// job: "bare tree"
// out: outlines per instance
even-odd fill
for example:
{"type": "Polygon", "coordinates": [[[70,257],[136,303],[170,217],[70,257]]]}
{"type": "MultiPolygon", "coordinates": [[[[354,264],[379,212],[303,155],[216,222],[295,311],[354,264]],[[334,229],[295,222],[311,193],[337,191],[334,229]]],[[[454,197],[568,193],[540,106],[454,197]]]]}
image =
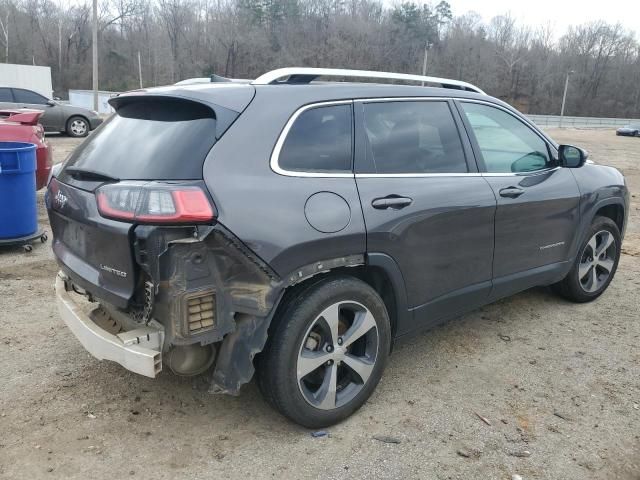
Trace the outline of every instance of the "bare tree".
{"type": "Polygon", "coordinates": [[[3,6],[3,10],[5,10],[4,18],[0,15],[0,28],[2,32],[2,43],[5,48],[5,63],[9,63],[9,28],[10,8],[12,4],[6,1],[3,6]]]}
{"type": "MultiPolygon", "coordinates": [[[[427,5],[408,0],[390,6],[380,0],[101,0],[99,17],[101,88],[118,91],[138,87],[141,75],[149,86],[172,83],[180,79],[213,74],[250,78],[272,68],[295,65],[372,69],[419,73],[422,67],[425,43],[429,45],[429,74],[462,79],[478,84],[489,93],[532,113],[555,113],[560,106],[566,72],[574,70],[567,100],[567,112],[578,115],[640,117],[640,45],[631,31],[601,21],[570,27],[559,35],[548,26],[535,29],[518,24],[513,17],[504,14],[486,23],[476,14],[455,15],[446,1],[427,5]]],[[[0,45],[5,61],[52,65],[55,91],[64,96],[68,88],[88,88],[91,84],[91,7],[87,0],[0,0],[0,45]]]]}

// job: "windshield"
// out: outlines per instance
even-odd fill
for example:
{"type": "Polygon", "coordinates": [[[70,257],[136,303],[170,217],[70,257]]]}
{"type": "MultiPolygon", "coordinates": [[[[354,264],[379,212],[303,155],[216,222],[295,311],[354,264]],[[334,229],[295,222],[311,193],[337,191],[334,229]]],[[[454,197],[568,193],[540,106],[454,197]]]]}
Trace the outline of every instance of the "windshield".
{"type": "Polygon", "coordinates": [[[131,180],[179,180],[202,179],[202,169],[205,158],[216,141],[216,120],[214,112],[210,108],[195,102],[170,99],[144,99],[125,104],[76,150],[65,164],[62,174],[68,169],[76,173],[86,171],[94,175],[131,180]]]}

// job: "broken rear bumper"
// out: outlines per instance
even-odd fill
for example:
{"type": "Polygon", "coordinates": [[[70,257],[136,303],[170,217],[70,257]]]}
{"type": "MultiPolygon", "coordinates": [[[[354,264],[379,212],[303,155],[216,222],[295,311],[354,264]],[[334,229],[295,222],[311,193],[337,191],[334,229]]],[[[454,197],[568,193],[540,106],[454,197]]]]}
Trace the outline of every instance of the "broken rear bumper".
{"type": "Polygon", "coordinates": [[[63,277],[59,273],[56,278],[55,287],[57,303],[60,315],[69,328],[88,352],[97,359],[114,361],[128,370],[154,379],[162,369],[162,347],[164,339],[164,330],[148,326],[143,326],[116,334],[109,333],[94,322],[81,308],[74,298],[77,294],[67,290],[66,283],[63,277]]]}

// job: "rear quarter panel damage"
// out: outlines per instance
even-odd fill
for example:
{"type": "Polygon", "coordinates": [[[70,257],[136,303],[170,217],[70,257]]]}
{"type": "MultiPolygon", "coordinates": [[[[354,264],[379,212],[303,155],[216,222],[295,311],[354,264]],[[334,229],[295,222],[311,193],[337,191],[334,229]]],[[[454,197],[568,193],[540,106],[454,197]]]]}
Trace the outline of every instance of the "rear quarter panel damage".
{"type": "Polygon", "coordinates": [[[138,226],[135,231],[135,248],[136,260],[155,287],[153,317],[165,326],[165,351],[174,346],[198,343],[203,345],[219,342],[216,364],[210,378],[210,391],[214,393],[238,394],[241,386],[252,378],[254,372],[253,361],[255,355],[263,350],[267,340],[269,326],[280,299],[287,287],[337,267],[361,265],[364,261],[364,256],[347,256],[302,266],[283,279],[278,275],[220,223],[215,226],[170,228],[138,226]],[[197,292],[212,292],[215,297],[215,320],[213,328],[197,334],[190,334],[186,324],[186,298],[197,292]]]}

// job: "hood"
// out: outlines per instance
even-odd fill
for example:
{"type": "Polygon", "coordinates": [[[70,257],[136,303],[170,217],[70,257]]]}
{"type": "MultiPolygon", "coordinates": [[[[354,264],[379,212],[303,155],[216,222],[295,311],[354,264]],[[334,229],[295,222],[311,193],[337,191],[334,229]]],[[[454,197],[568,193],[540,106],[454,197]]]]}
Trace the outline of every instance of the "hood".
{"type": "Polygon", "coordinates": [[[81,107],[75,106],[68,104],[57,103],[57,108],[62,108],[64,112],[67,116],[75,114],[84,116],[88,118],[90,117],[94,117],[98,114],[90,109],[86,109],[81,107]]]}

